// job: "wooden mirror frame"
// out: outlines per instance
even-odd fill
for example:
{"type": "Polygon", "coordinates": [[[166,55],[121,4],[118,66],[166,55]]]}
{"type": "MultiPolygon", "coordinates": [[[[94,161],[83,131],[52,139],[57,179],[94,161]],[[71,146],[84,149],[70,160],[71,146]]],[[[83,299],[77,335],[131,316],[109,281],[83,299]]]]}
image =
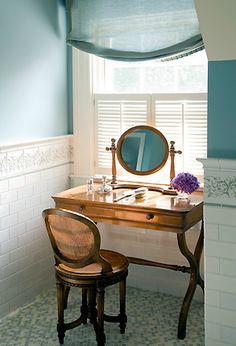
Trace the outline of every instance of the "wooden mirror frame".
{"type": "Polygon", "coordinates": [[[118,144],[116,148],[116,139],[111,138],[111,147],[106,147],[106,151],[110,151],[112,155],[112,178],[110,183],[114,186],[118,184],[117,179],[116,158],[116,154],[123,168],[132,173],[138,175],[144,175],[151,174],[159,170],[163,167],[167,160],[170,153],[170,183],[175,176],[175,154],[182,154],[182,150],[175,150],[175,141],[170,141],[170,150],[168,144],[168,143],[164,135],[160,131],[155,128],[151,126],[145,125],[139,125],[141,126],[136,126],[129,129],[122,134],[118,141],[118,144]],[[135,129],[149,129],[157,133],[163,140],[167,144],[167,148],[163,162],[155,169],[150,170],[143,173],[144,172],[137,173],[137,171],[130,169],[125,163],[124,166],[121,162],[121,155],[120,155],[122,143],[129,133],[131,133],[135,129]]]}
{"type": "Polygon", "coordinates": [[[117,158],[122,167],[127,171],[135,175],[149,175],[154,173],[160,170],[165,164],[168,158],[169,154],[169,146],[167,141],[165,137],[160,131],[155,128],[151,126],[145,125],[138,125],[140,126],[135,126],[129,129],[122,134],[118,141],[117,146],[116,153],[117,151],[117,158]],[[153,168],[149,170],[145,171],[139,171],[131,168],[127,165],[123,159],[121,154],[122,146],[124,142],[131,133],[134,133],[139,130],[147,130],[152,132],[158,135],[161,139],[164,145],[164,157],[160,164],[153,168]]]}

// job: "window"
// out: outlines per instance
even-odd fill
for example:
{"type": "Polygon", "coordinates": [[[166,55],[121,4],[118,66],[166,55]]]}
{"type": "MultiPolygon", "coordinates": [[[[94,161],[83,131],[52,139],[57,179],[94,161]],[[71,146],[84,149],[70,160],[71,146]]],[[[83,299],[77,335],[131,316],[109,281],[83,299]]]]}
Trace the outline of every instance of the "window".
{"type": "Polygon", "coordinates": [[[94,77],[94,92],[97,93],[203,93],[207,93],[207,58],[204,50],[203,50],[180,59],[167,61],[153,60],[138,62],[121,62],[93,57],[93,68],[95,72],[94,77]]]}
{"type": "MultiPolygon", "coordinates": [[[[182,155],[176,155],[176,173],[183,171],[189,171],[197,176],[201,180],[203,174],[202,165],[195,158],[206,157],[207,149],[207,61],[204,50],[182,59],[164,62],[153,61],[134,63],[128,63],[105,60],[100,58],[93,57],[93,77],[95,128],[95,173],[111,175],[111,154],[104,149],[109,145],[112,137],[118,140],[121,134],[130,127],[143,124],[154,126],[164,134],[168,141],[174,140],[176,149],[184,151],[182,155]]],[[[166,167],[145,179],[168,183],[169,171],[169,163],[167,162],[166,167]]],[[[131,176],[118,165],[118,176],[131,176]]],[[[136,178],[132,174],[132,179],[136,178]]]]}

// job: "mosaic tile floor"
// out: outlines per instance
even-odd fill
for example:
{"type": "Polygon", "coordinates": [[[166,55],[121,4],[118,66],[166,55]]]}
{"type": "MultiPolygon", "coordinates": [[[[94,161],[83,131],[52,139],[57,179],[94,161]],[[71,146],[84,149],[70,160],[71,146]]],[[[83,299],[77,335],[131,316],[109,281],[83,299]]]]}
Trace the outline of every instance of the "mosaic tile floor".
{"type": "MultiPolygon", "coordinates": [[[[204,317],[203,304],[195,302],[193,302],[190,310],[187,327],[187,335],[185,340],[178,340],[176,336],[178,317],[181,301],[181,299],[168,295],[127,287],[127,308],[128,322],[125,335],[119,334],[119,329],[117,324],[105,323],[106,343],[107,346],[204,346],[204,317]]],[[[59,345],[56,332],[56,321],[57,317],[55,289],[51,289],[36,297],[33,303],[19,309],[14,313],[6,317],[0,321],[0,346],[54,346],[59,345]]],[[[88,323],[77,328],[66,332],[64,346],[96,346],[95,335],[92,326],[88,323]]],[[[107,288],[105,300],[106,313],[117,313],[118,303],[116,287],[107,288]]],[[[69,298],[68,310],[66,312],[66,317],[67,321],[75,315],[80,303],[80,295],[76,289],[72,289],[69,298]]]]}

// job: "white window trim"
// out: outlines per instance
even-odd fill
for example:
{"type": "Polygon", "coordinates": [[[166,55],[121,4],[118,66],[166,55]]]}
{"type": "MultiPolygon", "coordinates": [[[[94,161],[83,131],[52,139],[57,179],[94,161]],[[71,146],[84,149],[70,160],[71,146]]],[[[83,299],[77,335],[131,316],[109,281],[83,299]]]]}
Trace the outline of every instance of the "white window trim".
{"type": "Polygon", "coordinates": [[[78,184],[83,184],[89,176],[94,176],[94,148],[95,144],[94,139],[94,123],[93,100],[92,79],[91,56],[77,49],[73,48],[72,53],[73,86],[73,116],[74,138],[74,173],[72,177],[72,183],[74,178],[78,184]]]}

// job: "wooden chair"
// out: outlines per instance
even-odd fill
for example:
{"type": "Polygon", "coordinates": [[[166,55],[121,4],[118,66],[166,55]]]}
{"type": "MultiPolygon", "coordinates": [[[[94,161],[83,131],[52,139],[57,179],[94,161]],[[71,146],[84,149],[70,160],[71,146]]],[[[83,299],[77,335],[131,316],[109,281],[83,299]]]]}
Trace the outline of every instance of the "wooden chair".
{"type": "Polygon", "coordinates": [[[57,329],[60,345],[64,342],[65,331],[86,323],[88,318],[93,325],[96,335],[97,345],[101,346],[105,344],[104,321],[113,322],[119,322],[120,332],[122,335],[125,331],[127,319],[125,308],[126,282],[126,278],[128,273],[128,261],[126,257],[114,251],[104,250],[100,250],[100,233],[95,223],[87,217],[77,213],[60,209],[47,209],[43,211],[43,215],[48,233],[54,253],[55,259],[56,282],[57,288],[58,321],[57,329]],[[82,304],[80,310],[80,317],[74,321],[69,323],[64,323],[64,311],[67,307],[67,300],[70,287],[78,287],[82,289],[82,304]],[[119,283],[120,299],[120,310],[117,316],[104,315],[104,299],[105,287],[119,283]]]}

